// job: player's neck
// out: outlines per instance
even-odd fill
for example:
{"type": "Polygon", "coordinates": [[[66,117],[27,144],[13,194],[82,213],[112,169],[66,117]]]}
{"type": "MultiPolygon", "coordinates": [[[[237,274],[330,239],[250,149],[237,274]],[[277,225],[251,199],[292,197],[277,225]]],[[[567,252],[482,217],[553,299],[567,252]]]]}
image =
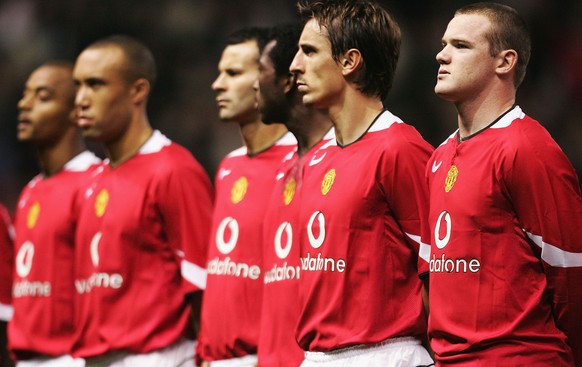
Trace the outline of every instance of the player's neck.
{"type": "Polygon", "coordinates": [[[56,143],[50,146],[37,147],[37,154],[39,166],[42,173],[45,177],[51,177],[62,170],[66,163],[85,150],[86,148],[82,140],[75,130],[73,133],[66,134],[56,143]]]}
{"type": "Polygon", "coordinates": [[[332,124],[327,114],[321,111],[302,107],[292,112],[290,120],[288,124],[289,130],[292,132],[296,139],[298,144],[298,155],[302,156],[320,141],[331,128],[332,124]]]}
{"type": "Polygon", "coordinates": [[[336,137],[338,144],[342,146],[349,145],[361,137],[367,130],[384,108],[381,100],[375,97],[366,96],[357,91],[352,91],[351,96],[344,97],[342,103],[334,106],[330,106],[329,115],[334,125],[336,137]]]}
{"type": "Polygon", "coordinates": [[[152,135],[154,132],[146,118],[138,124],[132,124],[123,134],[119,139],[106,143],[105,144],[105,148],[109,162],[110,167],[114,168],[125,162],[138,153],[140,149],[152,135]]]}
{"type": "Polygon", "coordinates": [[[505,103],[496,103],[492,105],[482,105],[477,108],[458,108],[459,137],[462,138],[475,134],[484,129],[504,113],[508,111],[515,103],[515,99],[505,101],[505,103]]]}
{"type": "Polygon", "coordinates": [[[509,95],[502,98],[491,98],[483,100],[478,100],[478,99],[456,104],[458,112],[458,118],[459,136],[461,139],[465,137],[470,136],[480,131],[488,126],[500,116],[511,108],[515,103],[515,96],[509,96],[509,95]]]}
{"type": "Polygon", "coordinates": [[[287,132],[287,128],[282,124],[277,123],[267,125],[258,120],[240,126],[240,130],[243,141],[247,149],[248,155],[254,155],[269,148],[287,132]]]}

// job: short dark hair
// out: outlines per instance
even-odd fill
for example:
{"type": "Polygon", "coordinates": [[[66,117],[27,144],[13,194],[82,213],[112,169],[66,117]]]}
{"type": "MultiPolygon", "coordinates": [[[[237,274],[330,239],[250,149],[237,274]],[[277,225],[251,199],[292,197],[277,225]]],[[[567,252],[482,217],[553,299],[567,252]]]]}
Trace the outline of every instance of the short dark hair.
{"type": "Polygon", "coordinates": [[[259,27],[248,27],[246,28],[240,29],[232,33],[228,36],[226,41],[226,45],[233,45],[242,43],[254,40],[257,44],[259,50],[259,54],[261,54],[265,46],[268,42],[269,32],[270,32],[269,28],[259,27]]]}
{"type": "Polygon", "coordinates": [[[385,98],[391,88],[400,52],[401,38],[400,28],[391,15],[382,7],[372,2],[364,0],[315,0],[310,2],[303,0],[297,4],[299,14],[305,22],[315,18],[319,25],[326,28],[328,33],[334,60],[339,61],[340,56],[350,49],[355,48],[359,50],[363,58],[363,67],[362,71],[355,81],[360,91],[367,95],[385,98]]]}
{"type": "Polygon", "coordinates": [[[89,45],[86,49],[98,48],[110,46],[117,47],[123,51],[126,57],[126,65],[125,76],[130,84],[141,78],[147,79],[153,89],[157,75],[156,64],[152,53],[148,47],[143,43],[134,37],[126,35],[113,35],[99,40],[89,45]]]}
{"type": "Polygon", "coordinates": [[[479,2],[462,7],[455,12],[455,15],[462,14],[480,14],[486,16],[491,22],[493,26],[491,32],[486,35],[490,45],[489,47],[491,56],[495,56],[504,50],[512,49],[516,51],[518,55],[514,84],[516,88],[521,84],[525,76],[527,65],[529,61],[531,53],[531,38],[525,22],[514,8],[502,4],[490,2],[479,2]]]}
{"type": "Polygon", "coordinates": [[[298,50],[298,44],[302,30],[302,25],[299,23],[288,24],[278,25],[272,28],[269,38],[269,42],[274,41],[276,42],[274,46],[269,53],[269,57],[273,63],[277,77],[280,77],[288,75],[290,66],[298,50]]]}

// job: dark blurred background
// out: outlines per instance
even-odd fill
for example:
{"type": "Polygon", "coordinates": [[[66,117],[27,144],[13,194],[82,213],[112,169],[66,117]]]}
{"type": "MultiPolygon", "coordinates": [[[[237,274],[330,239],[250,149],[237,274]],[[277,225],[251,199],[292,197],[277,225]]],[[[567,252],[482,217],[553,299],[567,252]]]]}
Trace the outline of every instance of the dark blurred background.
{"type": "MultiPolygon", "coordinates": [[[[28,75],[36,67],[50,59],[74,59],[83,48],[95,40],[116,33],[131,34],[141,39],[151,48],[157,60],[159,71],[158,83],[149,101],[150,122],[173,140],[187,147],[213,176],[219,161],[228,152],[242,145],[237,126],[220,122],[210,86],[216,75],[216,66],[227,35],[234,30],[251,25],[267,26],[296,20],[295,1],[285,0],[0,0],[0,200],[13,210],[20,190],[38,172],[33,149],[16,141],[17,103],[28,75]]],[[[527,114],[539,120],[556,139],[580,173],[582,169],[582,0],[499,0],[518,9],[529,25],[533,40],[532,57],[525,80],[518,93],[518,102],[527,114]]],[[[435,57],[440,48],[440,39],[455,9],[472,1],[441,0],[437,1],[385,0],[380,2],[394,14],[403,31],[403,47],[394,86],[385,104],[391,111],[416,127],[430,143],[437,146],[456,129],[456,114],[453,106],[433,95],[437,69],[435,57]]]]}

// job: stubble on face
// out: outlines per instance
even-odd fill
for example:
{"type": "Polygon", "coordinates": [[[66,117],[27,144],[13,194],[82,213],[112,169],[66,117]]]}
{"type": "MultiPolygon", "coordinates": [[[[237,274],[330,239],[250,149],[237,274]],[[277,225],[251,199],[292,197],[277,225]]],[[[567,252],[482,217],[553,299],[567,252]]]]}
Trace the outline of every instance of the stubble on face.
{"type": "Polygon", "coordinates": [[[219,118],[223,121],[235,122],[242,124],[258,119],[259,114],[257,106],[256,95],[253,85],[256,81],[259,75],[259,53],[256,41],[252,40],[245,42],[227,46],[224,50],[218,66],[219,75],[212,85],[212,89],[216,92],[216,100],[219,110],[219,118]]]}

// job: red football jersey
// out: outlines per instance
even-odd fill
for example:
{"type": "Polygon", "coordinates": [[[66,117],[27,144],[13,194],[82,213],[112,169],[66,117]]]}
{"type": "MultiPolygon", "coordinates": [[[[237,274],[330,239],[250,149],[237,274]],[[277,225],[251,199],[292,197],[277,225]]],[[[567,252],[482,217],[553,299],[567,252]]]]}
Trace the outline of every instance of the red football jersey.
{"type": "Polygon", "coordinates": [[[14,222],[16,235],[14,245],[15,261],[14,265],[12,299],[14,315],[8,327],[9,347],[17,359],[25,359],[38,355],[51,355],[55,356],[70,353],[73,341],[75,325],[74,320],[74,287],[73,283],[75,234],[84,194],[100,161],[94,154],[86,151],[71,159],[61,171],[50,177],[39,175],[30,181],[21,193],[18,203],[14,222]]]}
{"type": "Polygon", "coordinates": [[[0,204],[0,321],[7,321],[11,319],[13,313],[13,309],[11,303],[12,280],[13,264],[13,248],[14,230],[11,217],[8,211],[4,206],[0,204]]]}
{"type": "Polygon", "coordinates": [[[284,158],[296,148],[296,142],[292,134],[286,133],[277,143],[266,150],[253,156],[247,155],[246,148],[241,148],[229,154],[221,163],[215,179],[216,195],[207,265],[208,277],[207,289],[204,294],[202,312],[202,323],[197,352],[202,359],[210,361],[228,359],[257,353],[263,283],[262,257],[263,245],[263,226],[267,206],[276,182],[276,177],[284,158]]]}
{"type": "Polygon", "coordinates": [[[425,172],[430,186],[430,224],[432,236],[430,262],[430,307],[429,336],[439,364],[466,366],[484,365],[509,366],[573,366],[570,343],[578,355],[582,354],[582,218],[582,200],[576,175],[565,155],[544,128],[526,115],[517,105],[488,127],[460,143],[456,132],[434,152],[425,172]]]}
{"type": "Polygon", "coordinates": [[[340,148],[333,140],[316,152],[306,167],[301,196],[301,266],[300,293],[302,308],[296,331],[296,339],[304,350],[324,352],[353,345],[377,343],[390,338],[409,336],[425,338],[426,324],[421,295],[421,282],[419,276],[429,265],[418,256],[421,249],[428,247],[428,231],[422,231],[421,221],[428,213],[428,196],[424,176],[424,168],[433,149],[413,127],[404,123],[388,111],[384,111],[373,123],[365,134],[352,144],[340,148]]]}
{"type": "Polygon", "coordinates": [[[296,152],[277,178],[272,197],[266,212],[264,227],[263,264],[263,299],[261,319],[261,326],[258,350],[258,359],[260,367],[298,367],[304,359],[304,351],[300,348],[295,339],[294,332],[300,309],[297,299],[299,289],[300,267],[299,232],[299,213],[304,165],[309,163],[314,153],[325,143],[334,137],[332,129],[324,138],[304,155],[299,158],[296,152]]]}
{"type": "Polygon", "coordinates": [[[77,256],[75,286],[77,293],[77,339],[73,355],[80,357],[98,356],[111,351],[123,350],[133,353],[145,353],[168,346],[184,337],[188,329],[190,308],[184,295],[205,288],[206,276],[204,266],[212,208],[212,190],[210,180],[200,165],[186,149],[172,142],[156,130],[153,135],[132,158],[113,169],[106,161],[96,176],[93,184],[86,194],[86,205],[82,207],[77,237],[77,256]]]}

